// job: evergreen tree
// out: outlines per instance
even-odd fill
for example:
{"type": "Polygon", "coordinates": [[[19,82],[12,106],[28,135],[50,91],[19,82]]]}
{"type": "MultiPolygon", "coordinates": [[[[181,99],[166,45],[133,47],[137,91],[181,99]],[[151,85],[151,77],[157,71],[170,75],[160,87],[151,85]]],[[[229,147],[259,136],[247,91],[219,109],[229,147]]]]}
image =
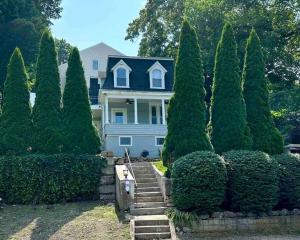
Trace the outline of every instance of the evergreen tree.
{"type": "Polygon", "coordinates": [[[201,56],[197,38],[195,31],[192,29],[187,20],[184,20],[180,37],[180,43],[178,52],[178,56],[176,61],[175,72],[174,95],[170,102],[168,110],[168,133],[163,152],[164,165],[170,167],[173,160],[185,155],[196,151],[213,150],[205,130],[205,110],[206,108],[204,99],[205,95],[203,69],[201,56]]]}
{"type": "Polygon", "coordinates": [[[249,38],[247,42],[243,73],[244,94],[247,112],[247,119],[253,138],[253,150],[258,150],[266,152],[270,154],[277,154],[283,152],[283,139],[280,133],[276,128],[272,119],[269,104],[269,97],[265,75],[265,68],[262,49],[261,47],[260,40],[254,29],[253,29],[250,34],[249,38]]]}
{"type": "Polygon", "coordinates": [[[66,83],[63,96],[63,115],[64,133],[65,137],[64,142],[64,151],[82,154],[88,153],[90,154],[94,154],[100,149],[100,140],[97,131],[92,122],[92,115],[90,107],[86,82],[84,76],[84,72],[78,49],[74,48],[70,54],[66,76],[66,83]]]}
{"type": "Polygon", "coordinates": [[[37,64],[36,83],[36,98],[33,110],[34,140],[33,145],[33,150],[39,152],[51,154],[52,153],[58,153],[61,143],[61,98],[60,81],[58,69],[57,56],[54,41],[49,31],[45,31],[41,39],[40,48],[37,64]]]}
{"type": "Polygon", "coordinates": [[[24,66],[24,62],[20,50],[16,47],[11,57],[8,66],[7,77],[5,82],[3,96],[4,98],[1,119],[1,132],[0,141],[2,154],[10,153],[19,154],[23,154],[27,152],[31,144],[31,133],[32,129],[31,112],[29,100],[29,94],[26,71],[24,66]]]}
{"type": "Polygon", "coordinates": [[[215,60],[214,78],[212,91],[210,128],[211,140],[216,152],[220,153],[235,149],[249,149],[251,145],[251,140],[250,131],[246,121],[246,112],[245,103],[243,98],[239,65],[239,61],[237,55],[237,46],[232,28],[229,24],[225,24],[220,41],[218,44],[215,60]]]}

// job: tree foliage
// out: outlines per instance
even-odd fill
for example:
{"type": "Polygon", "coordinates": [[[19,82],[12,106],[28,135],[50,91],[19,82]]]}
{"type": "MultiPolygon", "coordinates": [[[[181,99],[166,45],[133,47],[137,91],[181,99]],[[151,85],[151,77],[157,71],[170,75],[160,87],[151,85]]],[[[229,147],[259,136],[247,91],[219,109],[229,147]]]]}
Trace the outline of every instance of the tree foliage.
{"type": "Polygon", "coordinates": [[[239,65],[239,61],[237,55],[237,48],[233,31],[230,25],[226,24],[223,29],[222,36],[218,45],[216,54],[213,85],[212,90],[213,95],[211,100],[210,119],[210,129],[211,141],[216,152],[220,153],[235,149],[249,149],[251,146],[251,137],[249,128],[246,121],[246,111],[245,104],[242,92],[242,88],[239,65]]]}
{"type": "Polygon", "coordinates": [[[29,101],[29,93],[28,89],[27,76],[22,56],[20,50],[16,48],[9,61],[7,78],[5,82],[3,98],[4,97],[1,119],[0,130],[1,135],[0,142],[1,150],[2,154],[9,153],[18,154],[22,154],[26,153],[31,145],[31,133],[32,129],[31,112],[29,101]]]}
{"type": "Polygon", "coordinates": [[[205,112],[206,108],[204,98],[205,95],[202,62],[198,43],[195,31],[190,26],[188,22],[184,20],[180,38],[180,42],[177,61],[176,60],[175,72],[174,95],[170,102],[168,110],[168,134],[166,138],[166,143],[163,152],[163,156],[164,164],[169,167],[173,160],[189,153],[197,151],[212,150],[212,147],[205,132],[205,121],[206,123],[205,112]]]}
{"type": "Polygon", "coordinates": [[[244,95],[247,112],[247,121],[250,128],[253,139],[253,150],[259,150],[271,154],[283,153],[283,139],[280,133],[274,124],[271,114],[269,104],[269,95],[267,87],[267,82],[265,76],[265,69],[262,51],[259,38],[253,28],[250,34],[249,38],[247,42],[243,74],[244,95]]]}
{"type": "Polygon", "coordinates": [[[100,147],[100,141],[99,136],[92,122],[92,115],[90,107],[86,82],[84,76],[84,72],[78,49],[74,48],[70,54],[66,76],[66,83],[63,95],[63,112],[64,136],[64,151],[80,154],[96,154],[100,147]]]}
{"type": "Polygon", "coordinates": [[[298,0],[289,0],[285,1],[269,0],[237,1],[207,0],[203,1],[195,0],[156,0],[158,1],[148,0],[145,6],[140,12],[139,16],[129,24],[127,31],[126,39],[133,40],[141,38],[139,51],[139,55],[146,56],[169,56],[176,57],[176,50],[179,40],[179,26],[185,14],[189,19],[192,26],[195,27],[202,46],[205,75],[208,86],[211,81],[213,74],[215,51],[225,22],[231,22],[235,31],[238,45],[238,53],[241,59],[243,59],[245,43],[251,28],[254,27],[261,39],[262,44],[266,59],[267,74],[274,87],[281,88],[292,86],[296,79],[299,79],[298,71],[299,67],[299,53],[298,48],[300,40],[298,18],[300,11],[300,5],[298,0]],[[154,31],[158,26],[165,31],[154,31]]]}
{"type": "Polygon", "coordinates": [[[45,31],[41,39],[40,50],[37,63],[36,84],[36,95],[35,104],[33,110],[34,139],[33,144],[33,150],[42,153],[59,153],[61,144],[62,144],[61,137],[61,93],[56,51],[54,41],[49,31],[45,31]]]}
{"type": "Polygon", "coordinates": [[[58,58],[58,63],[59,65],[63,64],[67,62],[72,49],[73,48],[71,44],[70,44],[64,39],[57,39],[56,37],[55,42],[55,44],[57,52],[58,58]]]}
{"type": "Polygon", "coordinates": [[[60,17],[60,13],[62,10],[60,7],[61,0],[0,0],[0,56],[1,54],[0,63],[0,89],[2,89],[6,76],[7,65],[11,55],[16,47],[19,47],[22,52],[26,67],[30,66],[34,70],[32,66],[35,62],[38,51],[38,47],[39,39],[43,31],[51,24],[51,20],[60,17]]]}

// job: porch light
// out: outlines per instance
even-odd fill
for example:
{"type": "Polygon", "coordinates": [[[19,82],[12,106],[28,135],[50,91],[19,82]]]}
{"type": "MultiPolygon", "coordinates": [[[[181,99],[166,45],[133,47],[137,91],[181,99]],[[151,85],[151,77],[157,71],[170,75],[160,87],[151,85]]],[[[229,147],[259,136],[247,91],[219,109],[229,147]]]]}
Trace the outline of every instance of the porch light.
{"type": "Polygon", "coordinates": [[[169,100],[165,100],[165,104],[168,105],[169,104],[169,100]]]}
{"type": "Polygon", "coordinates": [[[123,171],[123,175],[125,176],[126,179],[128,176],[128,169],[124,169],[123,171]]]}

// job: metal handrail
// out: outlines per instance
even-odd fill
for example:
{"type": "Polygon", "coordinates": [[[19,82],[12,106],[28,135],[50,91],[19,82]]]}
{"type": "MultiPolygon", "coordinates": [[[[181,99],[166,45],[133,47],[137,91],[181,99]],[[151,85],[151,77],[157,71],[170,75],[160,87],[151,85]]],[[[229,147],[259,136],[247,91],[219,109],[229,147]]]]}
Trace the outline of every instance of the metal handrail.
{"type": "Polygon", "coordinates": [[[134,170],[133,172],[131,161],[129,155],[128,150],[129,149],[125,148],[125,154],[128,160],[129,166],[131,170],[131,173],[133,177],[134,181],[134,203],[137,203],[137,197],[135,193],[136,193],[137,185],[136,179],[134,174],[134,170]]]}
{"type": "Polygon", "coordinates": [[[134,179],[135,187],[137,186],[136,178],[135,177],[132,167],[131,161],[128,153],[128,149],[126,147],[125,149],[125,153],[128,160],[129,165],[132,175],[134,179]]]}

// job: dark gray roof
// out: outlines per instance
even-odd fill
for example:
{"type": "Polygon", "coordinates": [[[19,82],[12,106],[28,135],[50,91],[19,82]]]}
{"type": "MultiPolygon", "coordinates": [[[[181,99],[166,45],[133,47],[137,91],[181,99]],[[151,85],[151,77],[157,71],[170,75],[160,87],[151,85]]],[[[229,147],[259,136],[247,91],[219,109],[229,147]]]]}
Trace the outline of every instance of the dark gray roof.
{"type": "Polygon", "coordinates": [[[169,58],[152,57],[148,58],[142,57],[115,56],[114,56],[108,56],[107,72],[107,76],[102,88],[105,89],[120,89],[124,90],[147,91],[172,91],[173,87],[174,64],[173,59],[169,58]],[[129,89],[119,88],[114,88],[114,78],[113,74],[112,69],[121,59],[132,69],[129,76],[129,89]],[[167,71],[165,75],[165,89],[151,89],[150,86],[148,69],[157,61],[164,67],[167,71]]]}

